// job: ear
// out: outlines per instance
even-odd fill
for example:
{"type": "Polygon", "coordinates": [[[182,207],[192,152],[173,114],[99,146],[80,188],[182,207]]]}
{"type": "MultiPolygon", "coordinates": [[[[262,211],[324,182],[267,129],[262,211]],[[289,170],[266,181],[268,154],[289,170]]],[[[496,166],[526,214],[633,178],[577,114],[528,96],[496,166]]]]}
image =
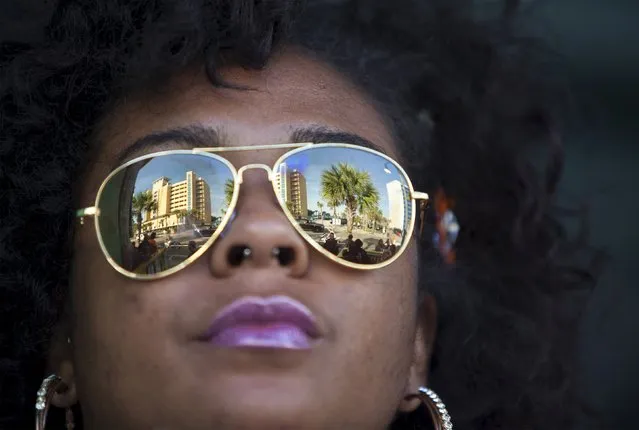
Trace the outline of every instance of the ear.
{"type": "Polygon", "coordinates": [[[55,331],[52,339],[50,345],[48,361],[47,365],[49,374],[55,374],[61,378],[66,388],[59,391],[54,394],[51,400],[52,404],[59,408],[67,408],[77,403],[77,397],[74,373],[73,356],[73,345],[71,342],[66,325],[59,325],[55,331]]]}
{"type": "Polygon", "coordinates": [[[399,406],[399,411],[406,413],[414,411],[420,405],[421,401],[417,394],[420,387],[426,386],[429,366],[432,349],[435,339],[437,319],[437,310],[435,301],[432,296],[427,296],[423,301],[419,308],[414,342],[413,359],[405,389],[404,397],[399,406]]]}

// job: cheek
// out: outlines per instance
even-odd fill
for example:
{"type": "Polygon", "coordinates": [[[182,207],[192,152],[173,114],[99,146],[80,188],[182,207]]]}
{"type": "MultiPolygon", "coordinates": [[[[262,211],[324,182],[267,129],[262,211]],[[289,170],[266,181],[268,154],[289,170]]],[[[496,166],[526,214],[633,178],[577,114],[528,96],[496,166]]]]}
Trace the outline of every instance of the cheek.
{"type": "Polygon", "coordinates": [[[404,361],[405,352],[412,352],[412,343],[414,335],[416,321],[415,312],[415,280],[412,273],[398,271],[393,268],[375,275],[375,279],[364,285],[356,286],[360,290],[350,292],[353,296],[350,301],[353,305],[348,317],[356,320],[341,334],[358,341],[354,341],[367,349],[370,357],[376,356],[383,357],[390,364],[394,361],[404,361]]]}
{"type": "Polygon", "coordinates": [[[74,368],[83,408],[103,416],[105,412],[117,416],[126,416],[130,406],[135,405],[137,396],[150,396],[142,389],[151,379],[175,374],[175,369],[167,368],[176,361],[166,359],[179,354],[180,341],[175,335],[175,310],[168,305],[172,300],[170,294],[180,293],[179,287],[171,290],[156,284],[151,289],[149,284],[128,280],[111,268],[102,254],[87,247],[86,252],[80,253],[75,259],[72,279],[74,320],[73,338],[74,346],[74,368]]]}
{"type": "Polygon", "coordinates": [[[393,416],[399,403],[403,396],[413,358],[416,321],[416,311],[415,300],[416,295],[415,278],[411,269],[398,263],[371,275],[361,284],[347,286],[342,292],[340,311],[341,320],[336,336],[336,343],[339,347],[330,359],[340,371],[335,373],[335,379],[326,382],[328,389],[335,392],[348,394],[348,398],[341,399],[348,404],[356,404],[361,416],[376,417],[381,420],[393,416]],[[335,391],[335,385],[339,385],[343,389],[335,391]]]}
{"type": "Polygon", "coordinates": [[[153,312],[153,308],[144,294],[147,289],[144,284],[130,282],[112,269],[100,251],[87,247],[74,258],[72,282],[75,323],[76,334],[92,333],[90,340],[94,342],[109,342],[113,338],[126,338],[130,330],[138,330],[143,329],[145,325],[138,324],[141,319],[152,319],[156,317],[153,312]]]}

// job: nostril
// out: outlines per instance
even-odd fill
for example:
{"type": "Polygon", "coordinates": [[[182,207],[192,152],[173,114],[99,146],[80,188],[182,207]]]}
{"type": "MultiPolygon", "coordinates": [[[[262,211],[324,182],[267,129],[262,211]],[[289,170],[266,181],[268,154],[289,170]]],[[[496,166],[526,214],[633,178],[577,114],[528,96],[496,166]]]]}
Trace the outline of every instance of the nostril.
{"type": "Polygon", "coordinates": [[[236,245],[231,247],[228,253],[227,257],[228,263],[232,266],[239,266],[244,260],[250,256],[251,250],[248,246],[244,245],[236,245]]]}
{"type": "Polygon", "coordinates": [[[276,247],[277,251],[274,255],[278,261],[281,266],[288,266],[294,261],[295,257],[295,252],[293,248],[289,247],[276,247]]]}

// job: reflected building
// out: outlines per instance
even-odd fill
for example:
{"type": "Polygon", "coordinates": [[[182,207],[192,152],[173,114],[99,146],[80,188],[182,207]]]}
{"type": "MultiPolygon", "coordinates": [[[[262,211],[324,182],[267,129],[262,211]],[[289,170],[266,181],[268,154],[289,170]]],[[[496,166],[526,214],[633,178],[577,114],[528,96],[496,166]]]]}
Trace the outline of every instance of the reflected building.
{"type": "Polygon", "coordinates": [[[404,233],[412,215],[412,208],[410,192],[407,186],[403,184],[397,179],[386,184],[389,204],[389,218],[390,220],[389,227],[399,229],[404,233]]]}
{"type": "Polygon", "coordinates": [[[157,208],[148,215],[143,225],[144,230],[152,230],[172,228],[174,230],[177,226],[186,223],[186,213],[191,220],[203,224],[209,224],[211,220],[211,203],[210,188],[207,182],[192,171],[187,171],[185,179],[172,184],[168,177],[160,177],[153,182],[151,190],[152,196],[157,208]]]}
{"type": "Polygon", "coordinates": [[[288,207],[296,218],[307,217],[308,213],[307,193],[306,178],[301,172],[295,169],[289,171],[286,163],[281,163],[275,177],[276,188],[279,194],[280,200],[287,202],[288,207]]]}

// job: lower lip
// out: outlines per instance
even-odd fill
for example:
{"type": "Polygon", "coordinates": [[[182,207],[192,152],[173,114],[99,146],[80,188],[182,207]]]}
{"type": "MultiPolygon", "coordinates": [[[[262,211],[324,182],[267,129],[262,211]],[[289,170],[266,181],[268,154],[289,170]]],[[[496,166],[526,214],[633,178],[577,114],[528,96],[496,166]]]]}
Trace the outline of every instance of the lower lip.
{"type": "Polygon", "coordinates": [[[240,325],[229,327],[216,334],[210,341],[213,345],[229,348],[251,347],[258,348],[266,348],[296,350],[301,350],[310,349],[312,345],[312,338],[297,326],[285,323],[270,323],[272,324],[254,325],[240,325]]]}

